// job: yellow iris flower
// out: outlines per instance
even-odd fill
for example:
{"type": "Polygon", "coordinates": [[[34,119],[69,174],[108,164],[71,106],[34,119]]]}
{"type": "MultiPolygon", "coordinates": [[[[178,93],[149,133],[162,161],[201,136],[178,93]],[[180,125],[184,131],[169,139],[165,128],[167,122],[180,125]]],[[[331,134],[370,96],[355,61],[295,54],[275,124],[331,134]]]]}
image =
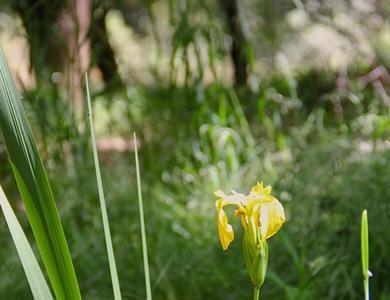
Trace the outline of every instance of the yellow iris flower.
{"type": "Polygon", "coordinates": [[[218,231],[219,237],[223,250],[227,250],[230,244],[234,239],[234,232],[232,227],[228,222],[228,218],[224,210],[224,206],[232,205],[237,206],[234,215],[240,217],[244,229],[248,231],[249,240],[255,245],[259,244],[274,235],[281,227],[285,221],[285,217],[284,210],[281,204],[275,197],[271,195],[272,188],[269,186],[264,187],[263,182],[254,185],[248,195],[233,192],[230,196],[219,190],[213,193],[218,198],[216,202],[218,231]]]}

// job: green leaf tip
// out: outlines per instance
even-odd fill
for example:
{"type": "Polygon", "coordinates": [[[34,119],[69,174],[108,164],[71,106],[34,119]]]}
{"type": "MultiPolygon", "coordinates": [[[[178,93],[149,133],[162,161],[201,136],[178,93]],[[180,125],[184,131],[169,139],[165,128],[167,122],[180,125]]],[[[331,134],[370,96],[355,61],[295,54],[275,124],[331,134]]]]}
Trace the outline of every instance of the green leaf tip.
{"type": "Polygon", "coordinates": [[[88,112],[88,116],[91,135],[91,139],[95,169],[98,191],[101,213],[104,233],[106,245],[107,254],[113,290],[115,300],[120,300],[122,299],[119,280],[115,258],[114,250],[112,240],[109,223],[109,221],[104,193],[99,161],[94,130],[93,123],[93,114],[90,95],[88,79],[88,75],[86,72],[85,77],[85,84],[87,100],[88,112]]]}
{"type": "Polygon", "coordinates": [[[145,282],[147,300],[152,300],[152,293],[151,288],[150,277],[148,257],[147,244],[145,224],[144,216],[143,203],[141,183],[140,169],[139,166],[138,151],[136,134],[134,131],[133,136],[134,146],[135,158],[136,170],[137,186],[138,198],[139,210],[141,230],[141,235],[143,255],[144,268],[145,282]]]}

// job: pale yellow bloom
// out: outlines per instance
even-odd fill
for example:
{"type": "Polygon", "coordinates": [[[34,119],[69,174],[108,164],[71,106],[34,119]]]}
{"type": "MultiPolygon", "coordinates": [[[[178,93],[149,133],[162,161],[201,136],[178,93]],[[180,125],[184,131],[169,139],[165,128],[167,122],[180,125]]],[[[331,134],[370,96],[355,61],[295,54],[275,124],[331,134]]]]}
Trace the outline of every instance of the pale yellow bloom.
{"type": "Polygon", "coordinates": [[[226,250],[234,239],[234,232],[232,227],[228,222],[228,218],[223,208],[228,205],[233,205],[237,207],[234,214],[236,216],[240,216],[243,228],[248,231],[252,243],[257,244],[267,239],[275,234],[281,227],[285,221],[284,209],[279,201],[275,197],[271,195],[272,190],[271,186],[264,187],[263,182],[255,184],[248,195],[233,192],[233,195],[227,195],[223,192],[219,190],[214,193],[218,198],[216,202],[218,231],[219,237],[223,250],[226,250]],[[259,230],[260,234],[258,234],[258,228],[259,230]]]}

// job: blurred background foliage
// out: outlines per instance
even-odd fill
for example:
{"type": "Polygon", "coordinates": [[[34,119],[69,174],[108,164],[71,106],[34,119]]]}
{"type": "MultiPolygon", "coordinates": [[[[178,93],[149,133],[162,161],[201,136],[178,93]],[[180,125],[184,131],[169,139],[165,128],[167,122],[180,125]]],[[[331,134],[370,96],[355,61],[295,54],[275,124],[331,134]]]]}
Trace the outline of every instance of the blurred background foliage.
{"type": "MultiPolygon", "coordinates": [[[[272,184],[276,195],[285,207],[288,220],[281,233],[270,241],[269,275],[262,290],[265,299],[361,299],[363,292],[360,258],[360,212],[367,207],[370,222],[371,285],[372,299],[390,299],[389,270],[390,235],[387,223],[390,212],[390,95],[390,3],[385,0],[273,0],[218,1],[190,0],[97,0],[63,1],[3,0],[0,4],[0,40],[20,90],[52,183],[85,299],[111,299],[111,289],[99,211],[83,96],[82,74],[86,71],[90,73],[98,138],[119,275],[125,299],[145,299],[136,193],[135,174],[131,136],[134,130],[140,136],[143,182],[153,291],[154,299],[247,299],[251,289],[239,254],[241,246],[237,241],[227,253],[223,253],[217,240],[213,191],[218,188],[245,191],[258,179],[272,184]]],[[[0,299],[31,299],[31,294],[3,218],[0,218],[0,299]]],[[[7,159],[4,143],[0,143],[0,178],[28,234],[32,237],[7,159]]]]}

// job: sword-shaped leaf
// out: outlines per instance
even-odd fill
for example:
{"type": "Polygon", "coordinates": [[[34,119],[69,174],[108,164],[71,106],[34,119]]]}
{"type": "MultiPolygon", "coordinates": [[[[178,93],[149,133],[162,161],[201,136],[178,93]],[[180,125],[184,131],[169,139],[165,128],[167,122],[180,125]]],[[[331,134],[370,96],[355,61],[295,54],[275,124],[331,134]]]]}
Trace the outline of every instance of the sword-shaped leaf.
{"type": "Polygon", "coordinates": [[[15,177],[25,206],[27,215],[30,223],[44,264],[55,295],[58,300],[76,300],[81,299],[79,287],[70,254],[51,189],[36,147],[30,126],[23,108],[20,96],[17,91],[3,53],[0,50],[0,123],[15,177]]]}
{"type": "Polygon", "coordinates": [[[34,254],[26,236],[25,235],[9,202],[5,195],[1,186],[0,187],[0,205],[13,240],[19,256],[30,287],[35,300],[53,300],[49,287],[34,254]]]}

